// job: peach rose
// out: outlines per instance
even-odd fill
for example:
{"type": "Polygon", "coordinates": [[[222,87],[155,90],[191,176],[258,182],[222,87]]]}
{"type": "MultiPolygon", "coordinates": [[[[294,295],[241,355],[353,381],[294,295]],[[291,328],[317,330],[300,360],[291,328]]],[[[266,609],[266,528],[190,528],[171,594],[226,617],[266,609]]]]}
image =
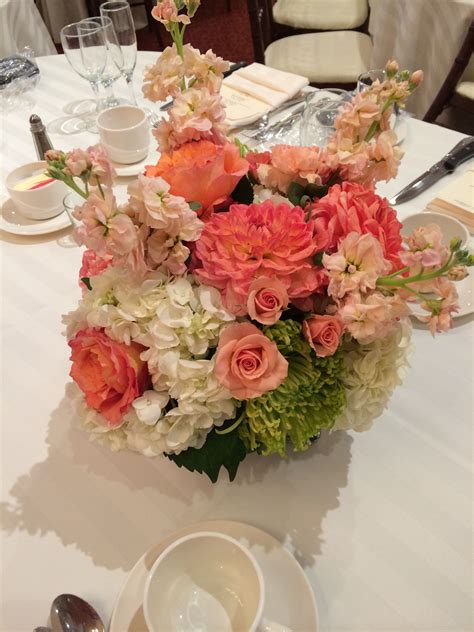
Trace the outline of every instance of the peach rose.
{"type": "Polygon", "coordinates": [[[128,346],[112,340],[100,329],[88,328],[77,333],[75,337],[70,341],[72,365],[70,375],[85,395],[87,405],[101,413],[112,428],[120,425],[123,417],[133,401],[143,393],[149,382],[147,364],[140,359],[140,354],[145,348],[135,342],[128,346]]]}
{"type": "Polygon", "coordinates": [[[216,355],[215,374],[218,380],[229,390],[233,397],[244,400],[258,397],[267,392],[275,389],[286,379],[288,372],[288,362],[278,350],[276,344],[268,339],[256,326],[249,323],[236,323],[225,328],[220,337],[216,355]]]}
{"type": "Polygon", "coordinates": [[[283,311],[288,305],[289,300],[286,289],[282,282],[275,278],[260,277],[251,282],[247,302],[247,308],[249,316],[253,319],[265,325],[270,325],[275,323],[280,317],[283,311]]]}
{"type": "Polygon", "coordinates": [[[160,176],[171,185],[170,193],[185,198],[188,202],[195,201],[200,203],[203,211],[229,195],[243,176],[247,174],[249,167],[249,163],[241,157],[237,146],[232,143],[217,145],[208,140],[201,140],[187,143],[170,152],[162,153],[157,166],[147,166],[145,174],[149,176],[160,176]]]}
{"type": "Polygon", "coordinates": [[[303,333],[306,338],[318,357],[325,357],[333,355],[337,350],[343,330],[343,325],[339,318],[331,316],[314,315],[303,322],[303,333]]]}

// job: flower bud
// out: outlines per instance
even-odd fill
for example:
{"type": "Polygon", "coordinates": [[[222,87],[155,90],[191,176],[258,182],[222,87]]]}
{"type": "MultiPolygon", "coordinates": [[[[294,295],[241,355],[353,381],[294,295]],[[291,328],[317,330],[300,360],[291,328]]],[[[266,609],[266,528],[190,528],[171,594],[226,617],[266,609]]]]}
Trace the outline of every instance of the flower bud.
{"type": "Polygon", "coordinates": [[[422,83],[424,74],[422,70],[418,70],[414,72],[413,72],[410,77],[410,82],[416,86],[418,86],[422,83]]]}
{"type": "Polygon", "coordinates": [[[54,162],[62,160],[62,159],[64,155],[62,151],[51,149],[45,152],[45,160],[48,162],[54,162]]]}
{"type": "Polygon", "coordinates": [[[467,268],[463,266],[459,265],[455,265],[457,266],[454,266],[449,270],[447,275],[449,280],[454,281],[460,281],[464,279],[468,274],[467,268]]]}
{"type": "Polygon", "coordinates": [[[458,251],[460,248],[462,241],[459,237],[453,237],[450,242],[450,250],[454,252],[454,251],[458,251]]]}
{"type": "Polygon", "coordinates": [[[388,77],[390,78],[394,76],[399,70],[399,65],[396,60],[389,60],[386,65],[385,67],[385,71],[388,77]]]}

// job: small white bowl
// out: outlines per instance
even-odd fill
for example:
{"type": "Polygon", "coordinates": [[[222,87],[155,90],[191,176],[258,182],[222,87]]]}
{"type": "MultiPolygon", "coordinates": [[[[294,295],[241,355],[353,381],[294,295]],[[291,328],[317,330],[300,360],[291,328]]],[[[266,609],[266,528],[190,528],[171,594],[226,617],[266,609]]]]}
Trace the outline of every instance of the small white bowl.
{"type": "Polygon", "coordinates": [[[408,237],[418,226],[425,226],[429,224],[437,224],[442,232],[443,238],[443,245],[449,246],[452,238],[457,237],[462,240],[462,246],[466,245],[470,238],[467,228],[459,221],[449,216],[442,214],[428,211],[413,214],[407,217],[402,223],[401,233],[403,237],[408,237]]]}
{"type": "Polygon", "coordinates": [[[212,630],[242,632],[255,632],[262,616],[264,600],[264,582],[261,570],[250,552],[235,539],[223,534],[203,531],[182,537],[169,546],[157,559],[150,570],[145,587],[144,604],[145,619],[150,632],[197,632],[203,630],[212,630]]]}
{"type": "Polygon", "coordinates": [[[38,172],[46,171],[47,165],[46,161],[38,161],[29,163],[15,169],[8,174],[5,183],[11,199],[20,214],[29,219],[36,220],[45,220],[59,215],[64,209],[63,204],[63,200],[69,188],[63,182],[55,180],[36,189],[21,191],[14,189],[18,182],[25,179],[38,172]]]}

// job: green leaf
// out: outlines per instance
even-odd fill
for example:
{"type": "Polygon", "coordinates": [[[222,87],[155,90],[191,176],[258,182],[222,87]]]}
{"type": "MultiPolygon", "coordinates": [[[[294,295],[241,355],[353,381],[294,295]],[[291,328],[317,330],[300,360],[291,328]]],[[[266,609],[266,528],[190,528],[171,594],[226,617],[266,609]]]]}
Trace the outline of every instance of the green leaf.
{"type": "Polygon", "coordinates": [[[87,277],[81,277],[80,281],[81,280],[82,281],[89,291],[93,290],[92,289],[92,287],[90,283],[90,279],[87,277]]]}
{"type": "Polygon", "coordinates": [[[247,452],[244,444],[239,435],[238,429],[228,434],[222,435],[218,435],[214,429],[208,434],[206,441],[202,448],[198,449],[194,448],[189,448],[177,455],[167,454],[166,456],[180,467],[184,467],[188,470],[206,474],[213,483],[217,481],[220,469],[223,467],[228,471],[230,482],[235,478],[240,463],[245,457],[247,452]]]}
{"type": "Polygon", "coordinates": [[[188,203],[191,209],[197,212],[198,211],[202,208],[202,206],[199,202],[195,201],[190,201],[188,203]]]}
{"type": "Polygon", "coordinates": [[[316,197],[321,198],[327,195],[328,191],[328,186],[324,185],[318,185],[310,183],[306,186],[305,193],[313,199],[316,197]]]}
{"type": "Polygon", "coordinates": [[[287,194],[287,198],[288,198],[290,202],[296,206],[300,206],[300,201],[305,192],[305,188],[300,184],[296,182],[291,182],[288,188],[287,194]]]}
{"type": "Polygon", "coordinates": [[[231,198],[237,202],[244,204],[252,204],[254,197],[254,193],[252,185],[247,177],[243,177],[238,183],[235,188],[230,195],[231,198]]]}
{"type": "Polygon", "coordinates": [[[240,156],[242,158],[244,158],[249,152],[250,154],[251,150],[247,145],[243,143],[236,137],[235,136],[234,141],[239,150],[240,156]]]}
{"type": "Polygon", "coordinates": [[[314,265],[321,267],[323,264],[323,259],[324,251],[319,251],[321,252],[317,252],[313,257],[313,261],[314,265]]]}

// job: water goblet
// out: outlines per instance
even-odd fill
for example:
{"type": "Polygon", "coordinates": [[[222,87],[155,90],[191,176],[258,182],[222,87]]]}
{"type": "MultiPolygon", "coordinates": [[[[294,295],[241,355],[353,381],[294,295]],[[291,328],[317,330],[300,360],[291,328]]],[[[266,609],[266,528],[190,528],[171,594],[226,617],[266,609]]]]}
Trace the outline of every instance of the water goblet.
{"type": "Polygon", "coordinates": [[[137,105],[136,97],[133,86],[133,74],[135,69],[137,57],[137,43],[134,23],[130,5],[126,0],[113,0],[104,3],[100,7],[101,16],[109,18],[113,25],[117,37],[117,41],[121,49],[123,59],[123,63],[120,69],[126,81],[129,91],[131,101],[133,105],[137,105]]]}
{"type": "Polygon", "coordinates": [[[122,51],[117,39],[117,36],[111,19],[107,17],[96,16],[92,18],[88,18],[81,21],[81,31],[86,32],[99,28],[104,30],[105,37],[107,48],[107,59],[104,71],[101,78],[101,83],[105,90],[107,96],[104,103],[105,107],[113,107],[121,104],[123,100],[118,99],[113,92],[113,85],[122,75],[122,70],[124,61],[122,51]]]}
{"type": "Polygon", "coordinates": [[[316,145],[321,147],[327,144],[334,131],[334,126],[335,120],[344,104],[350,100],[351,96],[347,91],[335,89],[316,90],[308,100],[303,113],[300,130],[300,142],[302,146],[309,146],[316,145]]]}
{"type": "MultiPolygon", "coordinates": [[[[65,55],[69,63],[75,72],[88,81],[94,93],[96,104],[96,111],[100,111],[99,87],[106,63],[107,57],[107,48],[104,30],[98,27],[94,29],[85,29],[81,27],[81,23],[79,22],[67,25],[61,29],[60,36],[65,55]]],[[[94,131],[95,118],[93,117],[88,119],[84,119],[84,128],[90,131],[94,131]]]]}
{"type": "Polygon", "coordinates": [[[381,69],[373,69],[359,75],[357,83],[357,93],[361,92],[372,85],[377,80],[381,83],[386,79],[386,75],[385,70],[381,69]]]}

